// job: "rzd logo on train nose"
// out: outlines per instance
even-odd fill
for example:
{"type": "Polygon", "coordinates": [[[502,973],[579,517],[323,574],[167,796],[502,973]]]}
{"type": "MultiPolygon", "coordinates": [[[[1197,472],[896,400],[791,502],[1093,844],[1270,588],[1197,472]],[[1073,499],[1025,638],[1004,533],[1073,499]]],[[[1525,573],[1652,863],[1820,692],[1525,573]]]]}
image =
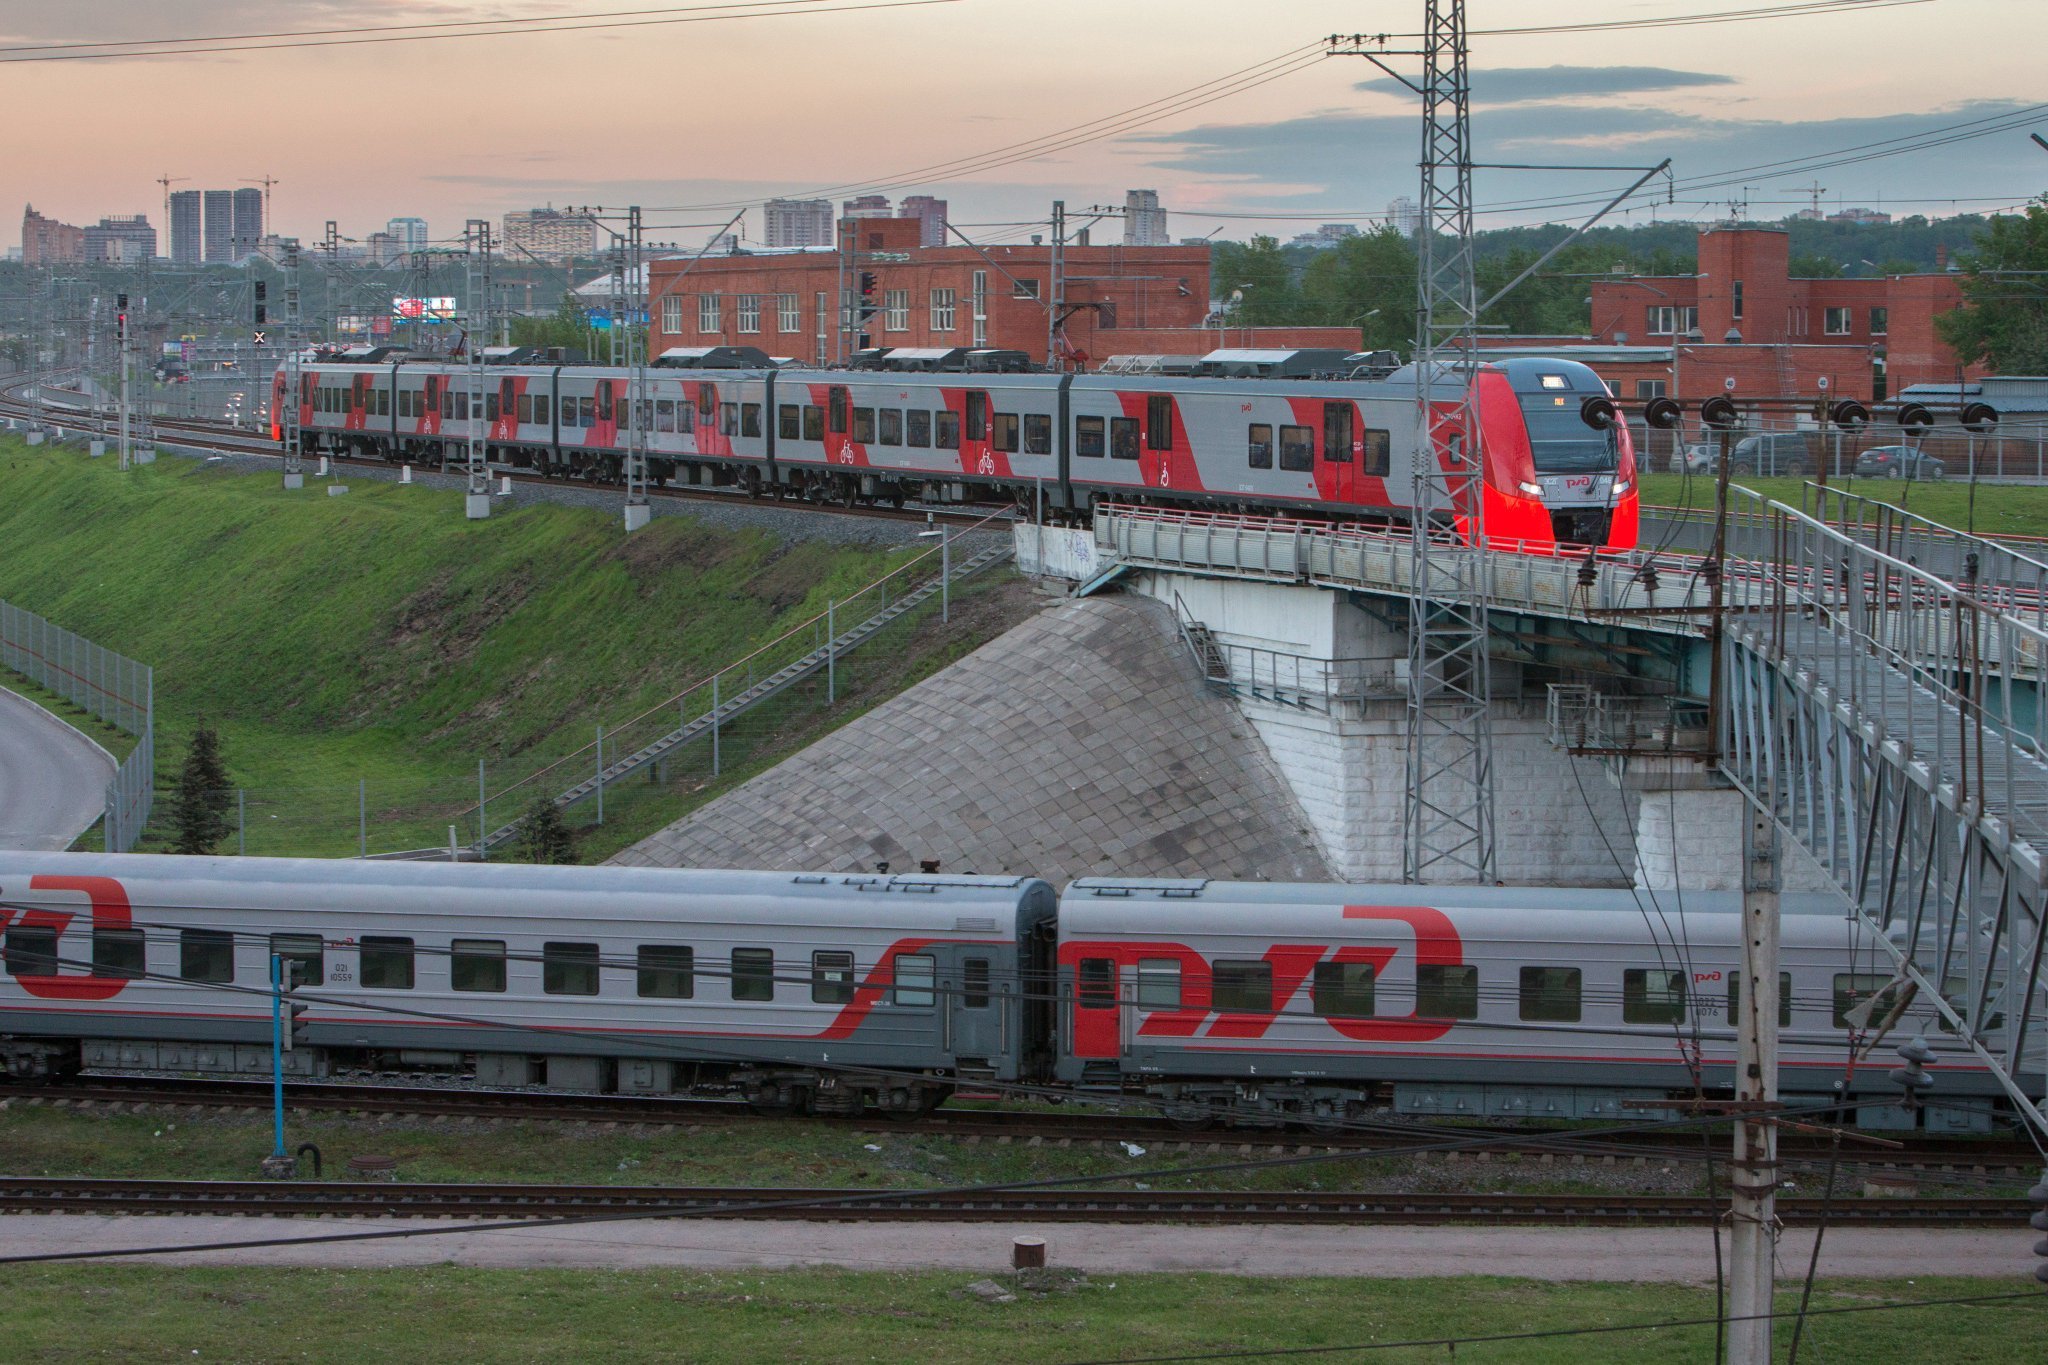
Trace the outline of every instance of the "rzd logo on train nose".
{"type": "MultiPolygon", "coordinates": [[[[132,928],[131,904],[123,887],[113,878],[92,876],[80,877],[38,875],[30,878],[30,891],[81,893],[89,899],[91,910],[88,936],[92,930],[132,928]]],[[[52,972],[15,974],[11,979],[31,995],[45,999],[78,1001],[105,1000],[117,994],[128,985],[128,978],[52,972]]],[[[52,956],[60,961],[67,956],[62,947],[65,930],[78,916],[71,912],[0,905],[0,931],[46,929],[59,946],[52,956]]],[[[81,956],[90,958],[90,948],[81,956]]]]}

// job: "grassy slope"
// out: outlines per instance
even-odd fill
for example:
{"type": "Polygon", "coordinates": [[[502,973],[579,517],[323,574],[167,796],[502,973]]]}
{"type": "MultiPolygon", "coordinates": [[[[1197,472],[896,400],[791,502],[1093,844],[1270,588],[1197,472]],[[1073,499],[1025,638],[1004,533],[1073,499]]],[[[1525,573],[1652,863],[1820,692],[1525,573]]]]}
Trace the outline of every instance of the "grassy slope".
{"type": "Polygon", "coordinates": [[[505,773],[588,739],[592,723],[637,712],[901,562],[900,552],[815,542],[786,544],[763,532],[734,533],[666,517],[628,539],[611,515],[544,504],[499,513],[484,523],[465,522],[456,495],[376,483],[358,483],[346,497],[283,493],[272,480],[167,460],[122,476],[106,461],[0,439],[0,595],[156,667],[161,787],[168,788],[192,725],[203,717],[220,727],[235,784],[268,791],[288,822],[295,806],[323,811],[302,851],[352,852],[357,779],[392,806],[428,790],[458,800],[473,793],[478,758],[505,773]]]}
{"type": "MultiPolygon", "coordinates": [[[[1972,510],[1972,491],[1967,483],[1948,481],[1938,483],[1838,478],[1830,481],[1833,488],[1865,498],[1903,506],[1915,513],[1957,529],[1973,527],[1981,535],[2048,536],[2048,487],[2021,485],[1978,485],[1972,510]]],[[[1645,504],[1711,509],[1715,498],[1715,481],[1704,475],[1685,476],[1669,473],[1646,475],[1641,484],[1645,504]]],[[[1733,481],[1770,498],[1797,508],[1806,479],[1745,477],[1733,481]]]]}

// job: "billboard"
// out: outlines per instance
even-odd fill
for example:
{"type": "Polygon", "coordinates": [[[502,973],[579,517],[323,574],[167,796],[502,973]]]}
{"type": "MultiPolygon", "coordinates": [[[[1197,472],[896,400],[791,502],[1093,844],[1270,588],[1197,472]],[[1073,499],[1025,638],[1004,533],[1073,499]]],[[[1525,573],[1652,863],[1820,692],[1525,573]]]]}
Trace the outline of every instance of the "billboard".
{"type": "Polygon", "coordinates": [[[393,297],[391,314],[394,319],[405,321],[445,322],[453,319],[457,312],[455,299],[451,297],[393,297]]]}

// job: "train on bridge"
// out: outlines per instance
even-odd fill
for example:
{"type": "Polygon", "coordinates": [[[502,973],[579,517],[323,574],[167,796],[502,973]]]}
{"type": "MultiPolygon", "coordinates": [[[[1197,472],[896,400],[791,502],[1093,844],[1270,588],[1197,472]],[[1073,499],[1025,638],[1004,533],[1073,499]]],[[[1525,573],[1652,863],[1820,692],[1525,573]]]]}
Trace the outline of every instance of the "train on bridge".
{"type": "MultiPolygon", "coordinates": [[[[37,1080],[99,1067],[267,1075],[272,1067],[273,968],[290,982],[287,1072],[312,1077],[340,1068],[463,1072],[494,1086],[736,1097],[768,1112],[919,1114],[963,1087],[1143,1103],[1191,1129],[1217,1122],[1330,1129],[1379,1113],[1500,1119],[1649,1119],[1733,1089],[1740,947],[1739,896],[1697,892],[1648,912],[1629,891],[1321,885],[1087,878],[1060,890],[1034,877],[770,872],[0,852],[0,1071],[37,1080]]],[[[1878,947],[1832,900],[1785,898],[1779,1003],[1781,1090],[1792,1111],[1844,1111],[1863,1126],[1981,1132],[2007,1104],[1987,1068],[1892,976],[1878,947]],[[1934,1089],[1913,1109],[1869,1054],[1920,1035],[1932,1050],[1934,1089]]],[[[2006,987],[2005,1018],[2040,1013],[2024,987],[2006,987]]],[[[2037,1088],[2044,1064],[2037,1044],[2016,1069],[2037,1088]]]]}
{"type": "MultiPolygon", "coordinates": [[[[747,492],[845,504],[1009,500],[1079,517],[1099,501],[1296,515],[1387,525],[1413,522],[1416,460],[1477,461],[1469,498],[1426,512],[1470,541],[1478,525],[1490,547],[1533,553],[1634,548],[1640,519],[1634,448],[1603,380],[1579,361],[1522,358],[1440,369],[1428,382],[1432,434],[1422,450],[1415,366],[1331,373],[1341,354],[1218,350],[1187,374],[1055,373],[1030,370],[1020,352],[894,350],[846,370],[780,365],[753,347],[671,349],[644,371],[550,361],[511,347],[485,352],[482,366],[371,347],[307,360],[297,370],[301,452],[423,463],[451,462],[480,440],[493,467],[617,483],[636,449],[645,456],[648,481],[745,488],[747,492]]],[[[273,380],[271,432],[284,440],[289,378],[282,367],[273,380]]]]}

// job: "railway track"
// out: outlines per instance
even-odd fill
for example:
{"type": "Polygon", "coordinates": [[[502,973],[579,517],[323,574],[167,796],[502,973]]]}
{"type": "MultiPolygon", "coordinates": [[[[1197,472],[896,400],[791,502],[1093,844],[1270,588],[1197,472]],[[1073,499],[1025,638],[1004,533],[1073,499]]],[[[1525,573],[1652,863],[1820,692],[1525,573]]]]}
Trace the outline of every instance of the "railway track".
{"type": "MultiPolygon", "coordinates": [[[[1157,1116],[1094,1110],[1053,1113],[952,1107],[908,1120],[811,1118],[775,1120],[1005,1144],[1106,1146],[1130,1141],[1160,1152],[1253,1156],[1294,1153],[1473,1147],[1488,1157],[1525,1156],[1641,1161],[1698,1158],[1698,1139],[1689,1132],[1600,1133],[1388,1122],[1325,1133],[1249,1127],[1190,1133],[1157,1116]]],[[[507,1122],[532,1121],[630,1126],[708,1126],[757,1119],[746,1105],[733,1101],[328,1082],[292,1082],[286,1089],[287,1108],[303,1113],[369,1114],[507,1122]]],[[[0,1092],[7,1104],[49,1105],[82,1112],[118,1112],[170,1108],[262,1111],[273,1103],[269,1082],[108,1075],[50,1086],[20,1086],[0,1092]]],[[[2039,1159],[2029,1146],[2001,1139],[1908,1135],[1898,1147],[1847,1139],[1839,1155],[1845,1164],[2019,1175],[2034,1174],[2039,1159]]],[[[1788,1132],[1779,1137],[1782,1161],[1824,1161],[1832,1145],[1826,1136],[1788,1132]]]]}
{"type": "MultiPolygon", "coordinates": [[[[972,1222],[1001,1221],[1116,1223],[1638,1226],[1702,1223],[1724,1213],[1724,1202],[1693,1196],[1113,1190],[878,1190],[487,1184],[407,1184],[386,1182],[107,1180],[12,1177],[0,1179],[0,1213],[212,1214],[520,1219],[635,1217],[877,1222],[972,1222]]],[[[2012,1225],[2024,1208],[2012,1198],[1837,1199],[1824,1212],[1834,1225],[1938,1227],[2012,1225]]],[[[1822,1200],[1780,1199],[1777,1212],[1790,1226],[1815,1225],[1823,1215],[1822,1200]]]]}

